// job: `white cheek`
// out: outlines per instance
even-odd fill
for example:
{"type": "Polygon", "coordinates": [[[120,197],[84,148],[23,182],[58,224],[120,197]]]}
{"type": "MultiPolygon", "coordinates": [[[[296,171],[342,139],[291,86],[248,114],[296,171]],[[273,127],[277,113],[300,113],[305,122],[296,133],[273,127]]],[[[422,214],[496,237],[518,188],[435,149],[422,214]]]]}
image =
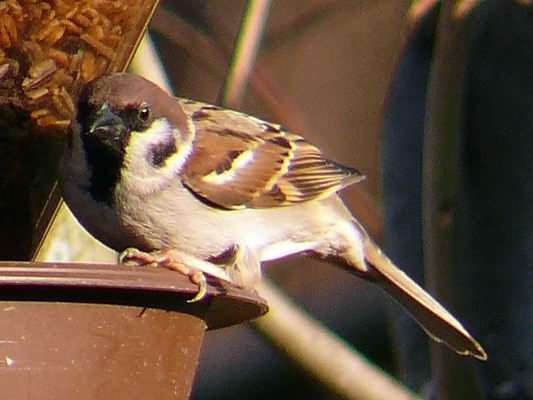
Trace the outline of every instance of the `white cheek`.
{"type": "Polygon", "coordinates": [[[173,131],[177,139],[179,139],[179,132],[171,127],[167,120],[163,119],[155,120],[148,132],[131,132],[130,140],[126,150],[126,157],[130,162],[133,160],[137,160],[141,158],[148,159],[148,155],[149,149],[161,142],[173,131]]]}
{"type": "Polygon", "coordinates": [[[150,162],[151,156],[150,152],[152,148],[163,141],[168,139],[168,135],[174,135],[177,143],[180,143],[180,132],[172,127],[168,121],[161,119],[154,122],[149,130],[145,132],[132,132],[128,145],[125,151],[125,168],[123,169],[122,182],[125,187],[138,193],[147,193],[156,191],[160,189],[176,176],[188,153],[186,154],[188,146],[178,146],[179,150],[167,160],[163,166],[155,166],[150,162]]]}

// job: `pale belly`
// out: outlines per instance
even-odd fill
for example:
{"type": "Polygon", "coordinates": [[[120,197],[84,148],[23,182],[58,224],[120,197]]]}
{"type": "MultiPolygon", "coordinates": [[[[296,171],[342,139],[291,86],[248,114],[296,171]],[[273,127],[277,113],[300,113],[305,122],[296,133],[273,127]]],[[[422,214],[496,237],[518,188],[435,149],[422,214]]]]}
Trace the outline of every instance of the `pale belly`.
{"type": "Polygon", "coordinates": [[[341,202],[337,198],[325,200],[321,205],[305,203],[295,206],[272,209],[250,209],[228,210],[217,209],[206,205],[181,186],[177,186],[171,189],[145,196],[130,197],[120,209],[124,232],[136,232],[136,236],[144,238],[147,246],[156,249],[173,248],[203,259],[219,255],[231,248],[237,246],[253,252],[260,261],[270,260],[313,249],[321,244],[328,232],[345,219],[343,214],[348,212],[341,203],[339,207],[332,207],[330,203],[341,202]]]}

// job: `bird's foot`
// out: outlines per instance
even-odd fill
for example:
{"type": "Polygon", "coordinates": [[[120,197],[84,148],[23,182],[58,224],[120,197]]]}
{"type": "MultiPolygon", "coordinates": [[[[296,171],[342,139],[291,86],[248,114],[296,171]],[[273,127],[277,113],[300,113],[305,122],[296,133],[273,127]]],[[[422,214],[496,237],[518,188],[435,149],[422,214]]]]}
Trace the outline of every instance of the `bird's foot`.
{"type": "Polygon", "coordinates": [[[163,267],[180,273],[189,277],[190,281],[198,286],[198,290],[194,297],[186,302],[193,303],[202,300],[207,294],[207,281],[205,276],[201,269],[188,266],[183,261],[184,256],[174,249],[153,252],[149,253],[141,251],[135,248],[129,248],[120,253],[118,261],[121,264],[133,266],[163,267]]]}
{"type": "Polygon", "coordinates": [[[153,253],[144,252],[135,248],[128,248],[120,253],[118,257],[118,263],[123,264],[128,266],[143,267],[156,267],[160,266],[161,258],[159,252],[151,252],[153,253]]]}

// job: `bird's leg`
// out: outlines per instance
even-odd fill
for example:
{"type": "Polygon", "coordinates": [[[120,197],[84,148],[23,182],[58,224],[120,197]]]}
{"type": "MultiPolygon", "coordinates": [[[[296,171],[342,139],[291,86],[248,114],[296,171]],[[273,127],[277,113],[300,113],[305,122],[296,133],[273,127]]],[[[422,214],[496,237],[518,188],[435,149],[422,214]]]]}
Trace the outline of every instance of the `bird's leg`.
{"type": "Polygon", "coordinates": [[[223,269],[230,279],[233,284],[239,287],[251,289],[261,280],[261,268],[259,259],[256,253],[251,249],[245,246],[238,244],[234,244],[221,253],[211,257],[208,261],[223,269]]]}
{"type": "Polygon", "coordinates": [[[194,297],[187,301],[193,303],[201,300],[207,295],[207,281],[204,273],[214,276],[222,280],[230,281],[229,277],[223,269],[211,263],[186,254],[174,249],[170,249],[146,253],[134,248],[129,248],[120,254],[119,258],[119,262],[126,265],[145,266],[158,266],[173,270],[189,277],[190,280],[198,286],[198,291],[194,297]]]}
{"type": "Polygon", "coordinates": [[[255,252],[245,247],[235,245],[235,253],[233,259],[231,260],[231,264],[227,265],[226,270],[233,283],[242,288],[254,288],[257,283],[261,280],[261,267],[260,262],[255,252]]]}

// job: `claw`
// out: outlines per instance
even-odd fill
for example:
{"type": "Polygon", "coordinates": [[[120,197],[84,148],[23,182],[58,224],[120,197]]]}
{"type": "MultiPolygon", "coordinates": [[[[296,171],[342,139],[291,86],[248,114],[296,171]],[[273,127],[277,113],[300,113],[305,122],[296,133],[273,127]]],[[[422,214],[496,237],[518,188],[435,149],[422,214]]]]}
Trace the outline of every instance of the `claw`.
{"type": "Polygon", "coordinates": [[[135,248],[128,248],[119,255],[118,261],[122,264],[149,267],[164,267],[178,272],[189,277],[192,283],[198,285],[198,290],[194,297],[186,302],[190,303],[194,303],[199,301],[206,297],[207,293],[207,281],[203,272],[196,268],[187,266],[179,257],[179,253],[172,251],[163,251],[148,253],[139,250],[135,248]]]}
{"type": "Polygon", "coordinates": [[[119,254],[118,261],[119,264],[124,264],[128,261],[126,260],[133,257],[133,253],[135,253],[139,252],[139,250],[135,248],[128,248],[119,254]]]}
{"type": "Polygon", "coordinates": [[[118,261],[120,264],[137,266],[148,266],[155,263],[157,264],[158,260],[156,256],[152,254],[143,252],[136,248],[131,247],[121,252],[118,258],[118,261]]]}
{"type": "Polygon", "coordinates": [[[167,260],[164,254],[160,254],[156,252],[152,253],[147,253],[142,251],[135,248],[128,248],[119,254],[118,261],[120,263],[129,266],[142,267],[155,268],[164,264],[167,260]]]}
{"type": "Polygon", "coordinates": [[[187,300],[187,303],[194,303],[199,301],[203,299],[207,294],[207,281],[203,272],[199,271],[195,271],[189,275],[191,281],[198,285],[198,290],[195,296],[191,299],[187,300]]]}

